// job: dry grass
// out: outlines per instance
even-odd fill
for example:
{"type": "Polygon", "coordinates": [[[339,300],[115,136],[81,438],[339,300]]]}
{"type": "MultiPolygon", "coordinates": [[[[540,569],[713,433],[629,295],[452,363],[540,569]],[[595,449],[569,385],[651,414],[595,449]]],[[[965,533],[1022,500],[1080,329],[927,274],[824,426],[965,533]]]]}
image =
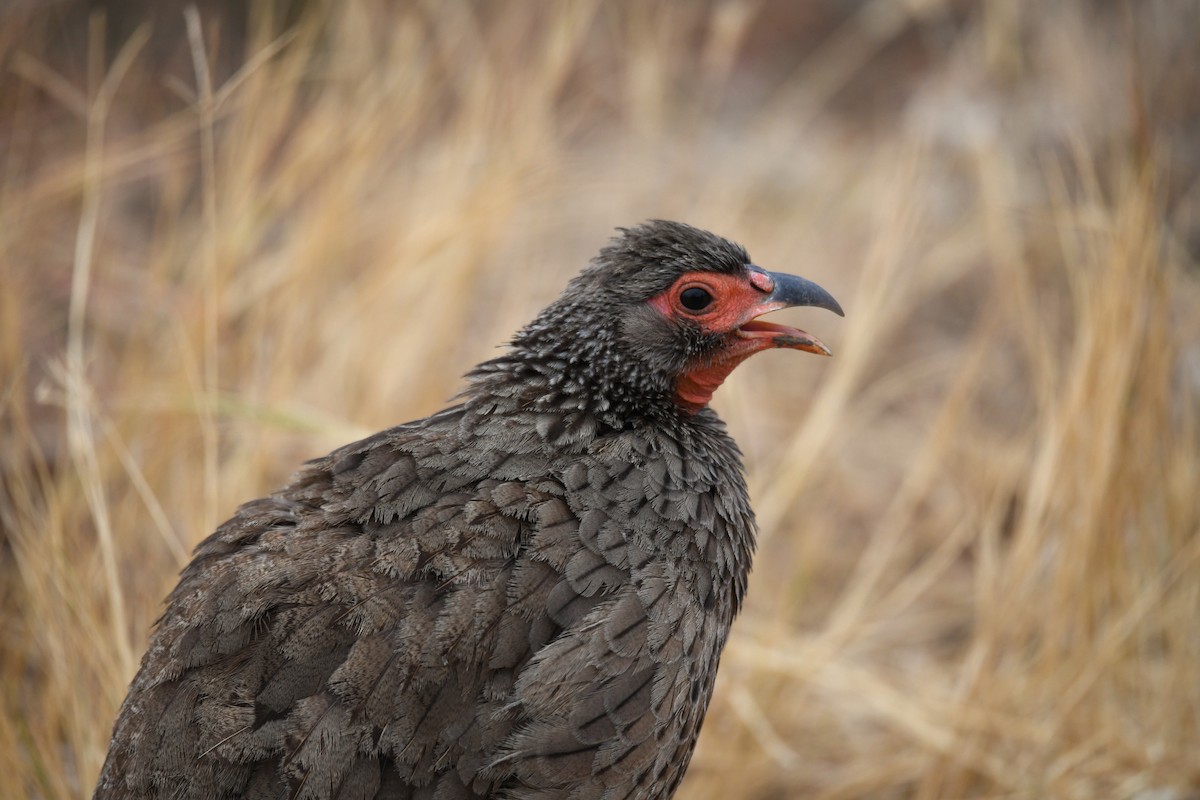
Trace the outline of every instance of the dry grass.
{"type": "Polygon", "coordinates": [[[833,361],[769,353],[741,369],[716,399],[745,451],[764,532],[748,609],[737,625],[683,798],[1200,798],[1200,294],[1194,257],[1200,226],[1197,6],[1146,1],[1130,16],[1079,5],[994,2],[959,9],[928,3],[869,2],[840,20],[844,5],[580,3],[526,5],[315,3],[287,25],[258,6],[248,27],[164,11],[155,30],[93,20],[91,33],[68,41],[82,4],[20,4],[0,11],[0,615],[0,796],[86,797],[102,761],[112,720],[156,614],[190,548],[239,503],[279,485],[298,463],[361,434],[435,411],[471,366],[551,298],[617,226],[652,217],[680,218],[743,241],[761,264],[815,278],[841,299],[848,317],[792,312],[834,347],[833,361]]]}

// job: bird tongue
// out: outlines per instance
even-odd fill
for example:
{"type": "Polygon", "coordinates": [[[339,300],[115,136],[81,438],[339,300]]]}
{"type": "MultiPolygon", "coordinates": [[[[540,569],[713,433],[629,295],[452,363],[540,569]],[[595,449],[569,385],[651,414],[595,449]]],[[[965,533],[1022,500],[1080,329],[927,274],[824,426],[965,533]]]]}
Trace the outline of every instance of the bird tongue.
{"type": "Polygon", "coordinates": [[[816,337],[799,329],[763,321],[752,320],[739,327],[738,335],[743,338],[766,339],[771,343],[759,349],[774,348],[790,348],[827,356],[832,356],[830,349],[816,337]]]}
{"type": "Polygon", "coordinates": [[[676,383],[676,397],[680,404],[693,413],[698,412],[708,404],[714,392],[740,363],[752,355],[765,349],[788,348],[829,356],[831,352],[827,346],[814,336],[799,329],[757,320],[752,320],[742,324],[737,330],[735,342],[716,359],[699,364],[679,377],[676,383]]]}

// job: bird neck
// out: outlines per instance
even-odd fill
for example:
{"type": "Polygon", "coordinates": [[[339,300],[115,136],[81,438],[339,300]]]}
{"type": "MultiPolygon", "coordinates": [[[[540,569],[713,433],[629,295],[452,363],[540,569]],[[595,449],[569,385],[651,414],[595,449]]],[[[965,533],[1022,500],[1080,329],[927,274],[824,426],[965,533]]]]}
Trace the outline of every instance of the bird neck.
{"type": "Polygon", "coordinates": [[[476,367],[470,374],[463,405],[463,429],[472,431],[471,444],[500,441],[509,453],[539,453],[553,456],[587,454],[593,457],[626,459],[683,505],[695,504],[689,524],[706,532],[697,566],[723,594],[731,616],[740,608],[753,552],[756,529],[743,476],[740,453],[717,415],[706,406],[693,413],[676,402],[670,385],[652,397],[632,392],[609,372],[595,372],[600,360],[578,363],[565,356],[515,347],[512,351],[476,367]]]}
{"type": "Polygon", "coordinates": [[[593,417],[600,427],[612,430],[622,430],[648,423],[669,428],[686,423],[692,410],[683,408],[674,399],[675,386],[650,374],[608,337],[542,337],[527,328],[505,354],[479,365],[467,375],[469,386],[464,394],[476,405],[484,404],[500,411],[557,412],[572,416],[583,414],[593,417]]]}

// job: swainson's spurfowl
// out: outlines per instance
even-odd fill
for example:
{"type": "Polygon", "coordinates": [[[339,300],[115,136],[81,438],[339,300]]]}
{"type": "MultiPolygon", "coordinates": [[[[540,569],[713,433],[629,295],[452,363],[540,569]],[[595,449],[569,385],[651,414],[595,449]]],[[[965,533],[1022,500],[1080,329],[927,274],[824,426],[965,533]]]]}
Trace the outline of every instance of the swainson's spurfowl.
{"type": "Polygon", "coordinates": [[[499,356],[473,369],[456,404],[425,419],[384,431],[307,464],[286,488],[247,504],[200,545],[170,599],[118,718],[96,798],[495,798],[507,800],[670,798],[685,772],[712,693],[718,660],[746,590],[756,532],[738,449],[708,404],[712,393],[739,363],[763,349],[784,348],[829,354],[823,343],[803,331],[756,320],[784,306],[814,305],[842,314],[836,300],[811,281],[754,267],[742,246],[681,223],[655,221],[621,232],[499,356]]]}

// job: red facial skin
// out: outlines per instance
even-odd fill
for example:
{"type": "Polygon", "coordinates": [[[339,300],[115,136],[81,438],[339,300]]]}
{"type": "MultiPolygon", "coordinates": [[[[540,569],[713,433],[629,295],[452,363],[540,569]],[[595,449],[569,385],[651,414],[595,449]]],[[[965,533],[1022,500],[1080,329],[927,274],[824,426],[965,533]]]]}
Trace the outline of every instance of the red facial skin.
{"type": "Polygon", "coordinates": [[[765,349],[786,348],[831,356],[829,349],[815,337],[798,329],[755,320],[761,315],[786,307],[787,303],[769,300],[775,285],[768,274],[747,269],[741,276],[698,271],[683,274],[667,290],[652,298],[650,304],[670,320],[694,323],[707,333],[725,336],[725,346],[715,353],[688,366],[676,382],[676,399],[682,408],[693,414],[707,406],[715,390],[740,363],[750,356],[765,349]],[[681,303],[680,294],[692,287],[703,288],[713,298],[710,304],[699,310],[688,309],[681,303]]]}

